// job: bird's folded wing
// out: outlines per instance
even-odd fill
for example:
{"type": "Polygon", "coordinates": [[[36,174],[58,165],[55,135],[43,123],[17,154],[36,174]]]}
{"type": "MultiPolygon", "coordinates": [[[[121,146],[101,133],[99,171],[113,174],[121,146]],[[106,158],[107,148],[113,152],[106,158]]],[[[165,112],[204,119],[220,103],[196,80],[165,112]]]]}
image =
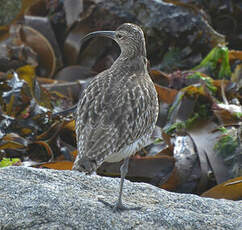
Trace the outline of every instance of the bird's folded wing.
{"type": "Polygon", "coordinates": [[[113,88],[109,86],[113,83],[106,81],[108,85],[102,85],[97,81],[93,81],[86,91],[83,97],[80,101],[80,105],[77,112],[78,113],[76,126],[77,130],[77,134],[81,141],[79,149],[79,154],[91,158],[102,161],[113,153],[118,152],[121,148],[134,142],[148,132],[152,123],[152,110],[151,95],[156,96],[149,84],[138,84],[139,76],[132,75],[127,81],[120,81],[120,84],[115,83],[113,88]]]}

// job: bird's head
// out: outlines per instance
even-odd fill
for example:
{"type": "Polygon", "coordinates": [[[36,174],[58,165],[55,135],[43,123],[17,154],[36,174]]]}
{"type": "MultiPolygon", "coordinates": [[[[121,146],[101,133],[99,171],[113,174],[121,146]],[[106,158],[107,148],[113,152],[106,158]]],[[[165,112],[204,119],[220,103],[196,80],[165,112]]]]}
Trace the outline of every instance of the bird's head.
{"type": "Polygon", "coordinates": [[[142,30],[139,26],[130,23],[126,23],[117,28],[117,29],[115,32],[114,39],[119,45],[122,51],[126,53],[127,52],[129,53],[131,49],[132,50],[137,54],[135,55],[141,55],[145,57],[146,56],[145,41],[144,34],[142,30]]]}
{"type": "Polygon", "coordinates": [[[89,39],[97,36],[101,36],[108,37],[112,39],[117,42],[120,47],[122,53],[128,57],[133,55],[146,57],[146,53],[145,42],[144,34],[141,28],[138,26],[134,24],[129,23],[125,23],[120,26],[114,31],[98,31],[87,34],[82,40],[82,43],[89,39]]]}

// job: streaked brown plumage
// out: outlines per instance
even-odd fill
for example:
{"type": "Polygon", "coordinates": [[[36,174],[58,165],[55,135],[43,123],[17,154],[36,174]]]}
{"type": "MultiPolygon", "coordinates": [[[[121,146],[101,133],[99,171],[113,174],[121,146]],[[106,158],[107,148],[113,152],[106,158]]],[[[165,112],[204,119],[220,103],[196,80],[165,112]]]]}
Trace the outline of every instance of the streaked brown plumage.
{"type": "Polygon", "coordinates": [[[137,25],[126,23],[119,27],[116,31],[102,31],[92,33],[86,36],[85,40],[97,35],[107,36],[113,39],[119,44],[121,51],[120,55],[110,68],[97,75],[90,83],[86,90],[82,94],[77,108],[76,125],[76,133],[77,139],[78,155],[74,163],[73,169],[90,173],[94,172],[103,162],[117,162],[125,159],[123,166],[121,168],[121,181],[119,199],[114,209],[123,209],[121,198],[124,177],[127,173],[129,157],[134,154],[143,147],[150,144],[150,137],[154,129],[158,114],[158,103],[156,91],[147,70],[147,64],[145,42],[143,31],[137,25]]]}

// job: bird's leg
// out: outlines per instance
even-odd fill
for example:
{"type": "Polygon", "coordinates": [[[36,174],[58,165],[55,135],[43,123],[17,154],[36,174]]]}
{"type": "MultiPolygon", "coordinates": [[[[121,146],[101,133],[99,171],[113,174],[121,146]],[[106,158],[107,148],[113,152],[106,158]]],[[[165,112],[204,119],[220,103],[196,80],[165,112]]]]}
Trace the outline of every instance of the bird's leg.
{"type": "Polygon", "coordinates": [[[125,209],[124,205],[122,203],[122,193],[124,180],[128,172],[128,170],[129,158],[125,158],[123,163],[120,168],[121,177],[120,186],[119,197],[117,202],[115,206],[114,207],[115,211],[117,209],[125,209]]]}
{"type": "Polygon", "coordinates": [[[98,200],[100,201],[106,205],[112,207],[113,209],[113,211],[131,210],[138,210],[142,207],[125,207],[122,203],[122,193],[124,180],[126,175],[127,175],[128,171],[129,158],[125,158],[125,159],[123,163],[120,168],[121,176],[120,186],[119,197],[117,202],[114,206],[100,199],[98,200]]]}

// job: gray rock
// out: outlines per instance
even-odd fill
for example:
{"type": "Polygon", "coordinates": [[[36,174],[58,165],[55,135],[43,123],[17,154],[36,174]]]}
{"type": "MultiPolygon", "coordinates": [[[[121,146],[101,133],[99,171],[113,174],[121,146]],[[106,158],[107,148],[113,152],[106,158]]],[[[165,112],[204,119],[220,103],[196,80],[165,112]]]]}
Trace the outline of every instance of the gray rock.
{"type": "Polygon", "coordinates": [[[101,177],[96,175],[88,176],[75,171],[60,171],[20,167],[7,167],[0,169],[0,229],[147,229],[214,229],[242,229],[242,201],[216,200],[215,199],[203,198],[194,195],[173,193],[142,183],[132,183],[125,180],[124,191],[124,199],[125,203],[133,206],[142,206],[141,210],[137,211],[125,211],[120,213],[116,213],[97,200],[100,198],[113,203],[117,197],[119,185],[119,179],[101,177]]]}
{"type": "MultiPolygon", "coordinates": [[[[125,22],[131,22],[140,26],[144,31],[146,38],[147,55],[151,65],[164,71],[170,71],[180,69],[189,69],[197,64],[202,60],[202,56],[207,55],[210,50],[214,45],[224,41],[225,37],[215,31],[207,22],[202,15],[190,8],[173,5],[160,0],[97,0],[86,0],[84,3],[84,9],[89,7],[93,9],[90,14],[85,20],[85,24],[92,30],[113,30],[125,22]]],[[[96,57],[101,51],[105,54],[110,47],[110,44],[102,41],[102,47],[100,44],[98,50],[94,48],[96,57]]],[[[89,58],[91,53],[90,48],[81,55],[79,60],[82,65],[86,66],[87,55],[89,58]]],[[[87,59],[95,60],[94,57],[87,59]]],[[[94,42],[89,45],[94,46],[94,42]]]]}

